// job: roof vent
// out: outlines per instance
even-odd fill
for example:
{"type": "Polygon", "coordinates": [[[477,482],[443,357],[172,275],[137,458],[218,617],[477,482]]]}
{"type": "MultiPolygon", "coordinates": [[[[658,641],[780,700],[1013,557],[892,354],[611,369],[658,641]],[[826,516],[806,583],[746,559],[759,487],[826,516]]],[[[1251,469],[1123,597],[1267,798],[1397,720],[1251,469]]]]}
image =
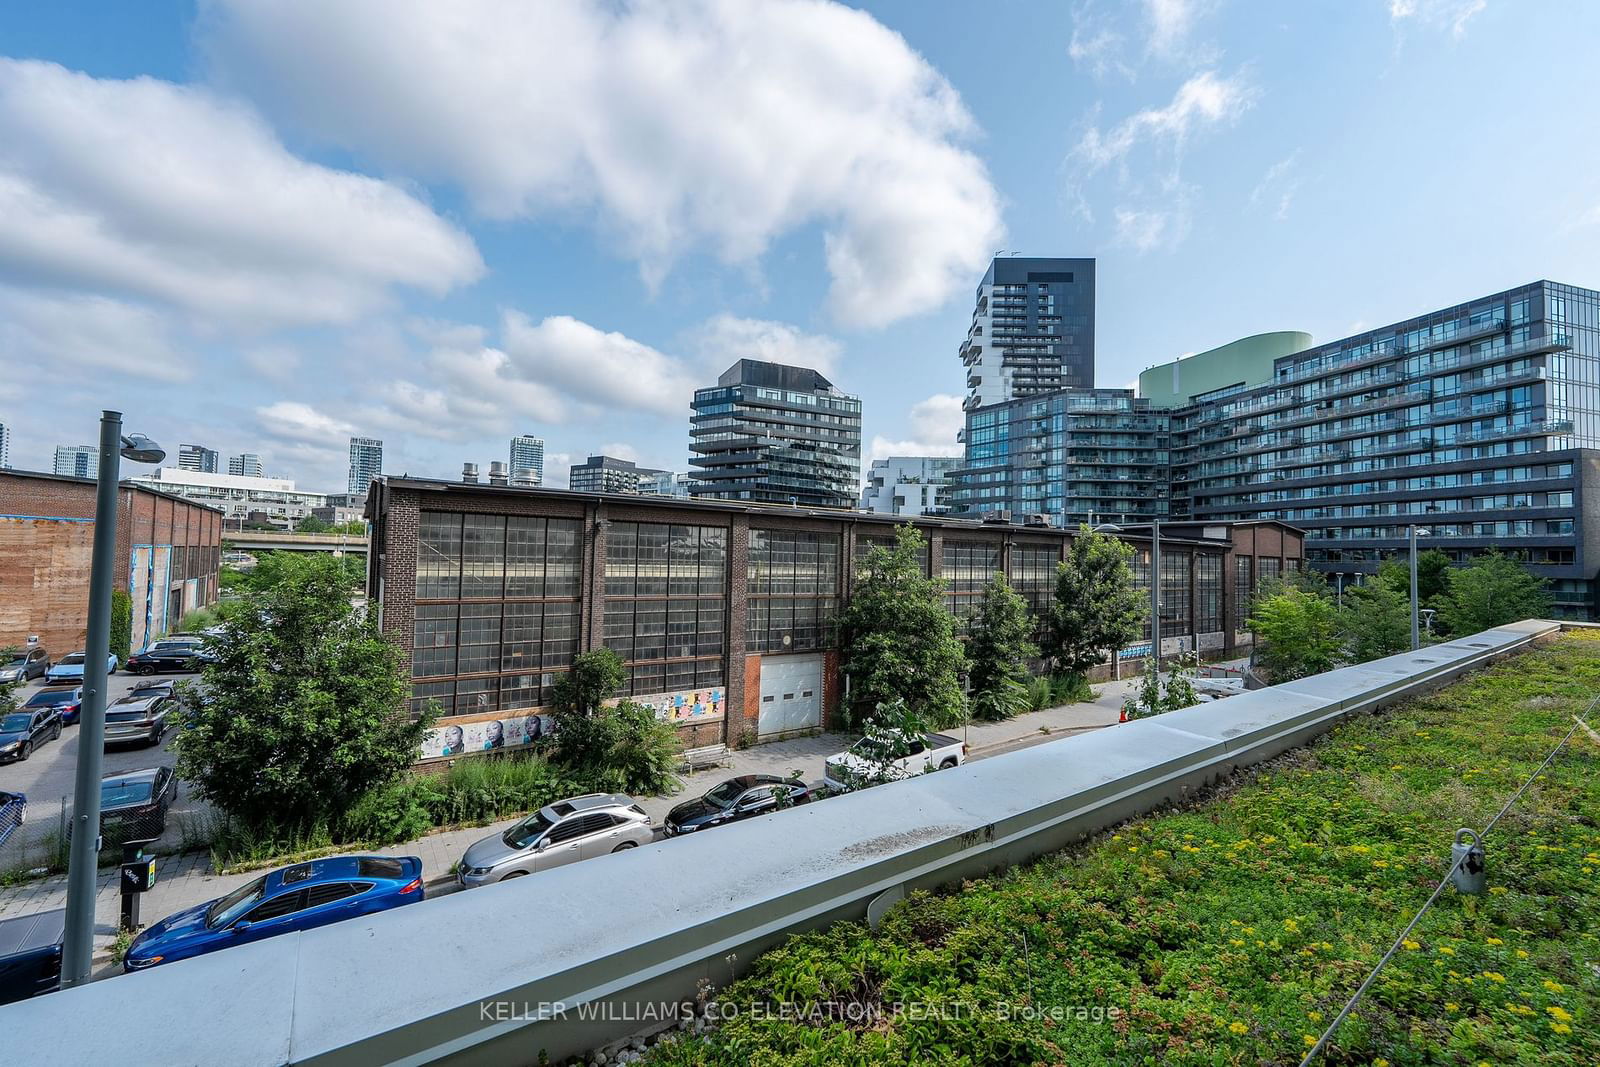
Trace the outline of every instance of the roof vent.
{"type": "Polygon", "coordinates": [[[492,461],[489,466],[488,480],[491,485],[499,485],[503,486],[508,484],[508,480],[506,464],[501,461],[492,461]]]}
{"type": "Polygon", "coordinates": [[[1031,513],[1026,518],[1025,525],[1031,527],[1051,527],[1051,521],[1048,515],[1041,513],[1031,513]]]}
{"type": "Polygon", "coordinates": [[[462,481],[465,483],[478,484],[479,480],[478,466],[474,463],[469,462],[463,464],[462,473],[462,481]]]}
{"type": "Polygon", "coordinates": [[[1011,524],[1011,514],[1009,510],[998,510],[991,512],[987,512],[982,515],[982,522],[985,524],[1011,524]]]}

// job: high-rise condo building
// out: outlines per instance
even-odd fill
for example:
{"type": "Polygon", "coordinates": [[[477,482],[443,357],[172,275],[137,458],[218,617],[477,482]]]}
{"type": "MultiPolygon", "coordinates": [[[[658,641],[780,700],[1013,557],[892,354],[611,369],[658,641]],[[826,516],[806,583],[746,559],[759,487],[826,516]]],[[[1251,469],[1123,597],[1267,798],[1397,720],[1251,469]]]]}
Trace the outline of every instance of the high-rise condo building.
{"type": "Polygon", "coordinates": [[[716,386],[696,391],[692,402],[691,435],[692,496],[702,499],[742,500],[826,507],[855,508],[860,487],[861,401],[844,393],[814,369],[741,359],[720,376],[716,386]]]}
{"type": "Polygon", "coordinates": [[[228,474],[235,476],[252,477],[256,478],[265,477],[264,468],[260,455],[252,453],[244,453],[239,455],[231,457],[228,462],[228,474]]]}
{"type": "Polygon", "coordinates": [[[872,461],[868,470],[859,509],[879,514],[902,515],[944,515],[950,512],[949,492],[951,488],[950,473],[962,465],[960,457],[906,456],[891,456],[872,461]]]}
{"type": "Polygon", "coordinates": [[[544,455],[544,439],[531,435],[519,435],[511,438],[509,452],[509,470],[514,481],[520,476],[535,486],[543,485],[544,455]]]}
{"type": "Polygon", "coordinates": [[[11,434],[9,427],[0,422],[0,469],[10,468],[10,458],[9,454],[11,434]]]}
{"type": "Polygon", "coordinates": [[[94,445],[81,445],[77,446],[57,446],[54,455],[53,474],[83,478],[96,478],[98,471],[98,447],[94,445]]]}
{"type": "Polygon", "coordinates": [[[663,473],[659,470],[639,467],[631,461],[603,455],[591,455],[585,463],[571,465],[569,476],[569,488],[576,491],[635,494],[641,492],[641,480],[663,473]]]}
{"type": "Polygon", "coordinates": [[[181,470],[202,473],[218,473],[218,452],[196,444],[180,444],[178,452],[178,468],[181,470]]]}
{"type": "Polygon", "coordinates": [[[351,437],[349,445],[349,467],[347,489],[351,494],[362,494],[366,492],[371,482],[381,474],[383,459],[383,442],[378,439],[363,437],[351,437]]]}
{"type": "Polygon", "coordinates": [[[978,287],[974,312],[967,336],[959,351],[966,371],[967,410],[1064,388],[1089,388],[1094,385],[1095,335],[1095,259],[995,257],[978,287]]]}

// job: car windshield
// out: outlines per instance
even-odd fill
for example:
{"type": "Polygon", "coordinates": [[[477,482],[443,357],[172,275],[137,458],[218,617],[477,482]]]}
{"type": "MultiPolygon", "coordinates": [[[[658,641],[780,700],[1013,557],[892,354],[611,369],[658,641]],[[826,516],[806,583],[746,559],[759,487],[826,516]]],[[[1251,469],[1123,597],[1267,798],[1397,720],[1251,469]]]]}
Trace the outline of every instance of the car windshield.
{"type": "Polygon", "coordinates": [[[731,807],[743,793],[745,787],[736,781],[729,781],[721,784],[705,794],[704,799],[715,806],[724,809],[731,807]]]}
{"type": "Polygon", "coordinates": [[[59,661],[59,665],[81,665],[84,661],[85,657],[83,653],[73,653],[64,657],[59,661]]]}
{"type": "Polygon", "coordinates": [[[26,665],[26,657],[19,655],[8,660],[6,664],[7,668],[14,668],[26,665]]]}
{"type": "Polygon", "coordinates": [[[28,729],[31,722],[31,716],[27,714],[15,714],[7,714],[0,722],[0,732],[20,732],[28,729]]]}
{"type": "Polygon", "coordinates": [[[213,903],[207,914],[207,925],[212,928],[219,928],[227,925],[257,903],[263,897],[266,877],[262,876],[244,885],[213,903]]]}
{"type": "Polygon", "coordinates": [[[50,691],[38,691],[27,700],[27,706],[48,706],[73,702],[77,699],[77,690],[60,690],[50,691]]]}
{"type": "Polygon", "coordinates": [[[536,840],[555,824],[545,818],[542,812],[535,812],[521,822],[514,825],[503,834],[503,841],[509,846],[515,848],[525,848],[536,840]]]}
{"type": "Polygon", "coordinates": [[[152,797],[153,783],[149,780],[125,780],[115,779],[102,782],[102,795],[101,802],[103,808],[118,807],[142,803],[148,801],[152,797]]]}

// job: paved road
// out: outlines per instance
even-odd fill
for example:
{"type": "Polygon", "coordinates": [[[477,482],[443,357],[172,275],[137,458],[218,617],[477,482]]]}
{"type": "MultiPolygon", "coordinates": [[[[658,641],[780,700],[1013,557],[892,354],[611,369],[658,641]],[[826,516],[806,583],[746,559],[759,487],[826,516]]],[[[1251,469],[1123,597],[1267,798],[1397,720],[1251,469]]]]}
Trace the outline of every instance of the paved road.
{"type": "MultiPolygon", "coordinates": [[[[47,743],[35,750],[27,761],[0,764],[0,790],[25,792],[28,796],[30,821],[55,817],[63,797],[70,798],[74,790],[78,746],[79,725],[65,726],[60,740],[47,743]]],[[[158,766],[173,766],[176,757],[170,746],[177,733],[175,728],[168,731],[159,747],[120,745],[104,751],[103,774],[111,774],[158,766]]],[[[139,679],[126,672],[120,671],[109,678],[108,703],[128,693],[139,679]]],[[[188,796],[187,786],[180,782],[173,810],[177,812],[195,812],[205,807],[188,796]]],[[[177,820],[169,817],[167,832],[156,846],[157,851],[175,848],[179,837],[177,820]]],[[[15,695],[19,703],[43,685],[34,680],[17,689],[15,695]]],[[[193,674],[163,676],[175,679],[194,678],[193,674]]]]}
{"type": "MultiPolygon", "coordinates": [[[[1128,682],[1102,684],[1095,703],[1078,704],[1027,714],[1002,723],[973,724],[961,731],[976,760],[1115,724],[1128,682]]],[[[676,796],[643,798],[638,801],[658,827],[673,805],[700,794],[726,778],[746,773],[797,774],[809,782],[820,784],[825,756],[841,750],[851,739],[841,734],[825,734],[768,744],[730,753],[726,765],[690,776],[676,796]]],[[[207,857],[202,852],[163,857],[158,864],[158,883],[143,901],[143,920],[148,923],[191,905],[223,895],[261,872],[219,876],[210,871],[207,857]]],[[[502,831],[517,820],[508,818],[486,826],[447,830],[382,850],[391,855],[417,855],[423,860],[429,898],[457,891],[450,870],[468,845],[483,837],[502,831]]],[[[56,876],[0,890],[0,919],[65,905],[65,877],[56,876]]],[[[98,956],[96,978],[120,973],[102,953],[112,943],[119,906],[114,869],[102,870],[96,904],[98,956]]],[[[159,752],[140,750],[121,756],[134,759],[171,758],[164,748],[159,752]]],[[[60,758],[71,741],[63,745],[47,745],[30,763],[48,754],[60,758]]],[[[70,760],[64,761],[69,789],[71,780],[70,760]]]]}

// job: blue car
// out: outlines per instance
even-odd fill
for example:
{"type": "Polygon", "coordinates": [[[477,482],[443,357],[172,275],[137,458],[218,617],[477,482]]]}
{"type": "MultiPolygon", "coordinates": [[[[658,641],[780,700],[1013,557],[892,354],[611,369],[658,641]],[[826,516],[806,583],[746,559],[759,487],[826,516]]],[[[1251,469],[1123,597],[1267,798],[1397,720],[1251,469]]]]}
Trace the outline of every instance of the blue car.
{"type": "Polygon", "coordinates": [[[22,710],[54,705],[59,711],[63,725],[72,725],[78,723],[81,712],[83,690],[82,686],[65,685],[42,688],[34,692],[21,706],[22,710]]]}
{"type": "MultiPolygon", "coordinates": [[[[73,681],[81,681],[84,677],[84,662],[86,657],[84,652],[80,651],[67,655],[48,669],[45,676],[46,684],[55,684],[73,681]]],[[[117,657],[113,654],[107,654],[107,674],[115,674],[117,669],[117,657]]]]}
{"type": "Polygon", "coordinates": [[[123,959],[124,971],[135,971],[286,933],[308,929],[421,901],[424,897],[421,858],[365,855],[332,857],[289,866],[258,877],[221,898],[181,911],[144,930],[132,943],[123,959]]]}

